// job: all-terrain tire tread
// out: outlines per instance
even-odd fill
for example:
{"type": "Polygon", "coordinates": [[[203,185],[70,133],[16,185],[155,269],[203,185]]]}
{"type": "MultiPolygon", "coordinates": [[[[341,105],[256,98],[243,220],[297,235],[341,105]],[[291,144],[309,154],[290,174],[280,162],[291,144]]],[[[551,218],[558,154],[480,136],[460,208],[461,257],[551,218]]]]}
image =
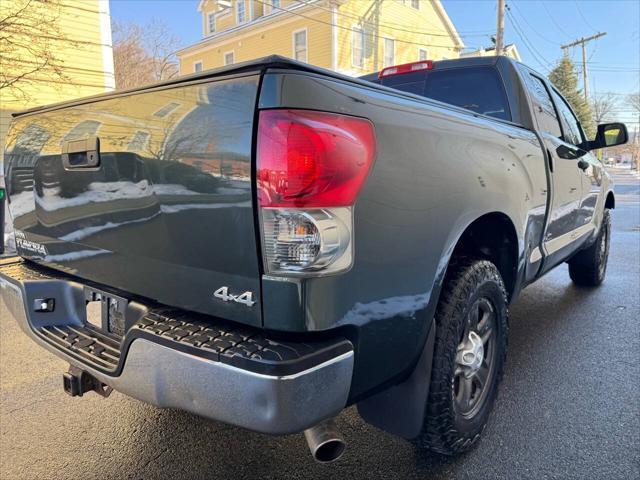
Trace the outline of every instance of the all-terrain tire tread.
{"type": "Polygon", "coordinates": [[[594,287],[598,286],[603,282],[606,270],[601,274],[599,251],[605,229],[608,231],[607,241],[609,241],[610,235],[610,214],[608,208],[603,211],[603,219],[598,236],[591,246],[583,250],[577,252],[568,262],[570,279],[577,285],[588,287],[594,287]]]}
{"type": "Polygon", "coordinates": [[[471,448],[478,440],[484,428],[470,436],[461,436],[453,424],[454,413],[451,395],[451,372],[461,333],[460,324],[464,319],[464,311],[477,285],[489,279],[499,285],[504,301],[505,309],[503,318],[498,318],[502,323],[504,344],[499,352],[496,387],[501,380],[506,353],[507,323],[507,295],[502,278],[494,264],[486,260],[463,257],[458,257],[451,260],[440,297],[435,317],[436,323],[436,335],[430,388],[422,431],[416,442],[418,446],[441,454],[450,455],[461,453],[471,448]]]}

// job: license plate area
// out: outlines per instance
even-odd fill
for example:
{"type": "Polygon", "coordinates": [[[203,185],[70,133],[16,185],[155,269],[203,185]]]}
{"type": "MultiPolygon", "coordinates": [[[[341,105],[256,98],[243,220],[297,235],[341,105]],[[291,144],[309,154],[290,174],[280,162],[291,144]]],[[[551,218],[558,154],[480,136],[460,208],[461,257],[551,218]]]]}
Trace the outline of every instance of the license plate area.
{"type": "Polygon", "coordinates": [[[86,318],[86,323],[104,332],[110,333],[119,337],[124,336],[126,329],[126,316],[128,304],[128,300],[122,297],[106,292],[92,288],[85,287],[84,291],[86,318]]]}

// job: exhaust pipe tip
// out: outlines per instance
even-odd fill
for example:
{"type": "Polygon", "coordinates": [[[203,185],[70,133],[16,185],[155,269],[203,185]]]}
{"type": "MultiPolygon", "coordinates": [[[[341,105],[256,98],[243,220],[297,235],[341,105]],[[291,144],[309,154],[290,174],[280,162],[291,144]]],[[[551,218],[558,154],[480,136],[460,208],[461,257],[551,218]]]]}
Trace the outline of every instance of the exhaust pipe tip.
{"type": "Polygon", "coordinates": [[[332,418],[309,429],[305,430],[304,434],[313,458],[319,463],[330,463],[339,459],[343,454],[346,448],[346,443],[336,428],[332,418]]]}
{"type": "Polygon", "coordinates": [[[315,460],[320,463],[330,463],[338,460],[343,454],[346,448],[346,445],[342,439],[330,439],[316,448],[312,453],[315,460]]]}

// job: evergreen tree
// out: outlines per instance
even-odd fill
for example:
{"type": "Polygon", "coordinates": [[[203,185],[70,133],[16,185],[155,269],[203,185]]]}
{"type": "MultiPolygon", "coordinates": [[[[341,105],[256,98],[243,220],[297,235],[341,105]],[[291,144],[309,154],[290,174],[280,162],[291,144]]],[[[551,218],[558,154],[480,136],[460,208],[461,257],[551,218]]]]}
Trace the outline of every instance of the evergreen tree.
{"type": "Polygon", "coordinates": [[[588,139],[593,139],[595,132],[595,128],[590,105],[585,101],[582,90],[578,89],[578,84],[577,75],[574,64],[566,54],[559,62],[555,68],[550,72],[549,79],[558,89],[569,103],[574,111],[583,128],[588,139]]]}

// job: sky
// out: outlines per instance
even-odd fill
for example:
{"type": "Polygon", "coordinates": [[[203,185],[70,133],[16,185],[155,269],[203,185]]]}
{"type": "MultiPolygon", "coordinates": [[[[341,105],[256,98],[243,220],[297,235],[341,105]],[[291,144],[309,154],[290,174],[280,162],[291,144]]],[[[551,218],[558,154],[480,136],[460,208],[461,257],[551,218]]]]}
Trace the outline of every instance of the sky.
{"type": "MultiPolygon", "coordinates": [[[[624,102],[624,94],[640,91],[640,0],[511,0],[506,2],[508,10],[505,21],[505,43],[515,43],[524,63],[543,73],[547,73],[564,53],[560,45],[601,32],[606,32],[605,36],[587,44],[587,68],[589,75],[589,94],[613,92],[620,100],[615,112],[616,119],[629,123],[630,128],[638,127],[638,118],[624,102]]],[[[116,21],[144,23],[152,17],[162,20],[181,41],[183,47],[201,40],[202,35],[200,15],[197,11],[198,0],[110,0],[111,17],[116,21]]],[[[490,36],[496,33],[496,0],[442,0],[444,7],[469,50],[491,45],[490,36]]],[[[570,55],[578,66],[581,61],[581,47],[574,47],[568,50],[570,55]]]]}

